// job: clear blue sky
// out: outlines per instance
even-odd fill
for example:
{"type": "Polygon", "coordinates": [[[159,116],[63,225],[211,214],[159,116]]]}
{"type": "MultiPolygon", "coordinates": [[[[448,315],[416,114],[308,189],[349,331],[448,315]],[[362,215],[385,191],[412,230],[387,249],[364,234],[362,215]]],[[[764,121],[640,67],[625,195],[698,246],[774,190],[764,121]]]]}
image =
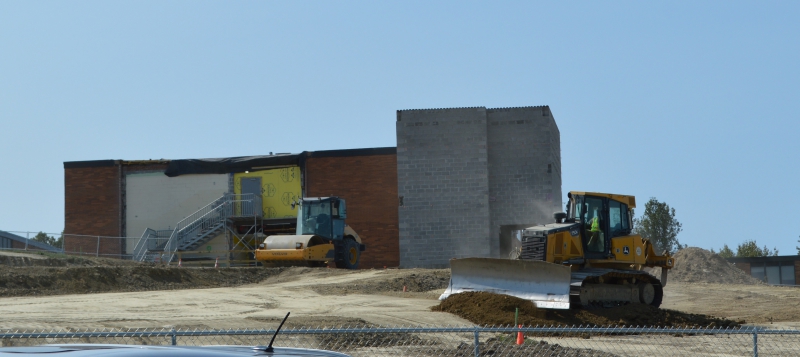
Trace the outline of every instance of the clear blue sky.
{"type": "Polygon", "coordinates": [[[777,247],[782,255],[795,254],[800,228],[796,203],[800,202],[800,20],[800,1],[431,2],[427,1],[302,2],[234,1],[4,1],[0,5],[0,230],[61,232],[64,224],[64,161],[110,159],[202,158],[396,145],[395,110],[404,109],[473,106],[492,107],[550,105],[561,132],[563,189],[635,194],[641,206],[651,196],[674,206],[684,229],[678,240],[691,246],[717,248],[754,238],[760,246],[777,247]]]}

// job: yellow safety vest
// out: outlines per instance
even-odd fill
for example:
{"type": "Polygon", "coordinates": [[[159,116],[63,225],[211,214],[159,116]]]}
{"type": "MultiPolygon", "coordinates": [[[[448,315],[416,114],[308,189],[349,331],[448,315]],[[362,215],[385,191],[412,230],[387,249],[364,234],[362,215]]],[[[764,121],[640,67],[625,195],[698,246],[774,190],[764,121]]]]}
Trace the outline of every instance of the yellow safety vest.
{"type": "Polygon", "coordinates": [[[599,221],[598,217],[594,217],[592,222],[590,231],[595,232],[599,232],[600,230],[599,225],[599,221]]]}

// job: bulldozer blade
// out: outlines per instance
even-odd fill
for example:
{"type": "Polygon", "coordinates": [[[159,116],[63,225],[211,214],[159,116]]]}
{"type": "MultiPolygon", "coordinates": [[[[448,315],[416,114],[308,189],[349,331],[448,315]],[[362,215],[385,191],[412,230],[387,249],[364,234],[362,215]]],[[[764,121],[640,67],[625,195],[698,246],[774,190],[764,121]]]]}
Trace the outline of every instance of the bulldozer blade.
{"type": "Polygon", "coordinates": [[[534,302],[538,308],[559,309],[569,309],[569,296],[571,276],[570,267],[539,261],[513,260],[505,259],[477,258],[450,259],[451,273],[451,279],[448,287],[439,299],[443,300],[453,294],[474,291],[482,291],[513,296],[534,302]]]}

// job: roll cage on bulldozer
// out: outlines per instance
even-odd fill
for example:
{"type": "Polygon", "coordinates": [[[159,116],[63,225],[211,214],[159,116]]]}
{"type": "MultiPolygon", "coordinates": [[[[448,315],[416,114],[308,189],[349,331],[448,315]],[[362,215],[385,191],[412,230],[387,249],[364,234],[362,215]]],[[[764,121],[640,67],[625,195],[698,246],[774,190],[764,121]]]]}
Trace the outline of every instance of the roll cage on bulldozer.
{"type": "MultiPolygon", "coordinates": [[[[629,206],[635,206],[635,198],[631,196],[600,194],[589,194],[585,193],[573,195],[572,191],[568,195],[569,200],[565,219],[566,223],[582,223],[584,236],[583,240],[585,249],[584,258],[589,259],[609,259],[614,257],[611,251],[612,239],[616,237],[621,237],[630,235],[632,231],[632,217],[629,213],[629,206]],[[616,199],[609,197],[614,195],[616,199]]],[[[623,255],[631,253],[623,251],[623,255]]]]}

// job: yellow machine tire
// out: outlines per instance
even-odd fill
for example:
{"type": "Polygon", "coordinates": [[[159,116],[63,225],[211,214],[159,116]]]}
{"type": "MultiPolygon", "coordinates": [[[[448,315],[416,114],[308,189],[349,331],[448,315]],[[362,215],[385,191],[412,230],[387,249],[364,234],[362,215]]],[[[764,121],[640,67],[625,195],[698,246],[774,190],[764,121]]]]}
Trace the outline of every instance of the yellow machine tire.
{"type": "Polygon", "coordinates": [[[360,255],[359,246],[357,242],[353,239],[345,238],[343,244],[343,255],[342,259],[336,261],[337,268],[348,269],[357,269],[360,262],[360,255]]]}

